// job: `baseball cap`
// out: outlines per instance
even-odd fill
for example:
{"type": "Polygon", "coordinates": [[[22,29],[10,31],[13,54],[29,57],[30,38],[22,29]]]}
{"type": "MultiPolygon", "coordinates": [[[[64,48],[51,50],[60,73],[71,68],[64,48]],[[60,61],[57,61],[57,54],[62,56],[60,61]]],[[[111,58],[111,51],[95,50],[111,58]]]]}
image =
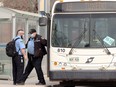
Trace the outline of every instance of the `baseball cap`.
{"type": "Polygon", "coordinates": [[[29,34],[35,33],[37,31],[34,29],[30,29],[29,34]]]}

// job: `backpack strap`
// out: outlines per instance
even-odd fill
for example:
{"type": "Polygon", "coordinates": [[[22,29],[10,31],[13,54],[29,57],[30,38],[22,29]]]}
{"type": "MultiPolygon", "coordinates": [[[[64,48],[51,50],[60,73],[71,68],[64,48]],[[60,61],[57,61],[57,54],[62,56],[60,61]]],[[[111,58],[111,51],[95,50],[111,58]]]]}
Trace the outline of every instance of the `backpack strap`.
{"type": "Polygon", "coordinates": [[[17,39],[12,39],[15,41],[21,38],[15,38],[17,39]]]}
{"type": "MultiPolygon", "coordinates": [[[[16,40],[20,39],[21,38],[17,38],[13,41],[16,42],[16,40]]],[[[19,53],[20,49],[20,47],[18,51],[19,53]]]]}

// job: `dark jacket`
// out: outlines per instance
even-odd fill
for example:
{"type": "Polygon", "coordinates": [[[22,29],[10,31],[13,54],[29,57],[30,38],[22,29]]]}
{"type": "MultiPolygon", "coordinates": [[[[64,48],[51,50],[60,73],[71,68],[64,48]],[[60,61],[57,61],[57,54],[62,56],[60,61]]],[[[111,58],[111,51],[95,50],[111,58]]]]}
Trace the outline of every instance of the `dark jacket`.
{"type": "Polygon", "coordinates": [[[45,47],[46,45],[47,47],[47,40],[46,39],[42,39],[40,35],[37,34],[35,38],[34,39],[34,56],[37,57],[41,57],[46,54],[47,54],[45,47]]]}
{"type": "MultiPolygon", "coordinates": [[[[47,40],[45,39],[40,38],[43,37],[37,34],[35,38],[34,39],[34,57],[43,57],[46,53],[47,55],[47,52],[45,48],[46,45],[47,47],[47,40]]],[[[28,39],[28,41],[29,41],[29,40],[28,39]]],[[[28,45],[28,42],[27,43],[28,45]]]]}

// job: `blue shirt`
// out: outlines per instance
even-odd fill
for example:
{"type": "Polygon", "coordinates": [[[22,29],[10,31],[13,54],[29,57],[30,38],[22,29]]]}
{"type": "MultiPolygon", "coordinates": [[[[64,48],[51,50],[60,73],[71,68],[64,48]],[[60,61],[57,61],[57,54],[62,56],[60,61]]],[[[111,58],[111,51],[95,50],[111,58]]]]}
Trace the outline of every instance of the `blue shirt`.
{"type": "Polygon", "coordinates": [[[25,48],[25,45],[23,40],[22,38],[21,40],[21,36],[18,36],[13,39],[20,38],[20,39],[17,39],[15,43],[16,50],[20,56],[21,55],[22,55],[21,49],[25,48]]]}
{"type": "Polygon", "coordinates": [[[27,47],[28,53],[34,55],[34,39],[32,38],[31,37],[27,45],[27,47]]]}

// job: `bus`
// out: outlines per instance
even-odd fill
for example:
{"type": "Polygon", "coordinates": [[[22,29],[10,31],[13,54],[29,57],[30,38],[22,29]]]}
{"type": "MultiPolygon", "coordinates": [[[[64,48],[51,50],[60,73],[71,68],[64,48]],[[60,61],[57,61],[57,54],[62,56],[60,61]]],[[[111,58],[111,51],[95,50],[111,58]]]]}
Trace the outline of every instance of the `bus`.
{"type": "Polygon", "coordinates": [[[102,0],[94,1],[87,1],[81,0],[83,1],[75,0],[59,0],[54,3],[50,13],[46,13],[46,15],[39,18],[39,24],[41,27],[47,25],[47,29],[48,33],[47,34],[48,46],[47,51],[48,49],[48,75],[51,81],[60,81],[60,84],[65,86],[74,87],[80,83],[84,81],[85,83],[88,82],[109,82],[111,81],[115,83],[116,79],[116,1],[107,0],[107,1],[102,0]]]}

